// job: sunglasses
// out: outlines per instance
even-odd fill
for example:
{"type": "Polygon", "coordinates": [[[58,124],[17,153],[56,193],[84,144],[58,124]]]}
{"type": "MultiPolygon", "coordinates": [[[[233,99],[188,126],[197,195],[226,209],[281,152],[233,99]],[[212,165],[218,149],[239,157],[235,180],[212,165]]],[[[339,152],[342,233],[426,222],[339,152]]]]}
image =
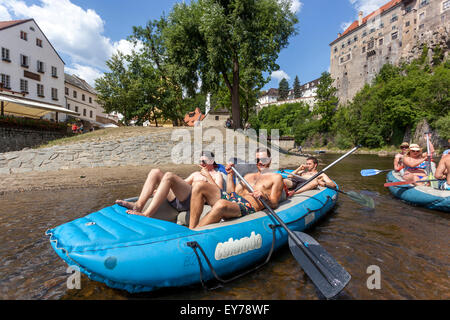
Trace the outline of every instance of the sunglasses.
{"type": "Polygon", "coordinates": [[[410,147],[404,146],[399,148],[403,149],[408,149],[410,147]]]}
{"type": "Polygon", "coordinates": [[[422,152],[419,150],[411,150],[411,152],[422,152]]]}
{"type": "Polygon", "coordinates": [[[256,163],[261,163],[265,165],[269,163],[270,163],[271,159],[272,158],[256,158],[256,163]]]}

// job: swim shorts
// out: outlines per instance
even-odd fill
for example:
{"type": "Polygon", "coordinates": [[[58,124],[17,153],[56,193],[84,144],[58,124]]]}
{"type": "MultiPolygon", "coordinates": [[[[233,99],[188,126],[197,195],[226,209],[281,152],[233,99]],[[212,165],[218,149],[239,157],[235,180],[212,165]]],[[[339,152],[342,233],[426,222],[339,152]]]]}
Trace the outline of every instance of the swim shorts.
{"type": "Polygon", "coordinates": [[[181,201],[177,198],[171,201],[168,201],[171,206],[179,212],[185,211],[189,211],[190,209],[191,192],[188,197],[183,201],[181,201]]]}
{"type": "Polygon", "coordinates": [[[248,201],[244,198],[233,192],[229,194],[224,191],[222,191],[221,198],[222,199],[232,202],[237,203],[239,206],[242,217],[243,216],[253,213],[257,212],[256,211],[248,201]]]}
{"type": "Polygon", "coordinates": [[[445,180],[440,180],[438,185],[438,189],[443,190],[450,190],[450,184],[449,186],[445,180]]]}

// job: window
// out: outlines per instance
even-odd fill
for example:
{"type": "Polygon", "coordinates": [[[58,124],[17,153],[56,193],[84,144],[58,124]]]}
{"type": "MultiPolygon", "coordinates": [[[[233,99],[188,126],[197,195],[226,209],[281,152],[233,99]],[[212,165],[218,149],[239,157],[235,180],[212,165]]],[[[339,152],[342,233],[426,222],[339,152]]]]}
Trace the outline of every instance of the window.
{"type": "Polygon", "coordinates": [[[75,106],[75,112],[78,112],[78,108],[79,110],[78,106],[75,106]]]}
{"type": "Polygon", "coordinates": [[[390,21],[391,23],[397,21],[398,19],[398,18],[397,14],[393,14],[390,21]]]}
{"type": "Polygon", "coordinates": [[[336,53],[338,51],[337,47],[334,47],[334,52],[336,53]]]}
{"type": "Polygon", "coordinates": [[[90,118],[93,118],[93,111],[91,109],[90,114],[90,118]]]}
{"type": "Polygon", "coordinates": [[[2,60],[7,61],[11,62],[10,61],[10,53],[9,49],[5,48],[2,47],[2,60]]]}
{"type": "Polygon", "coordinates": [[[92,99],[93,98],[89,97],[89,103],[92,103],[92,99]]]}
{"type": "Polygon", "coordinates": [[[422,7],[429,4],[429,0],[421,0],[420,5],[420,7],[422,7]]]}
{"type": "Polygon", "coordinates": [[[423,20],[425,17],[425,12],[423,12],[419,14],[419,21],[423,20]]]}
{"type": "Polygon", "coordinates": [[[395,32],[391,34],[392,41],[393,40],[394,40],[398,38],[398,32],[395,32]]]}
{"type": "Polygon", "coordinates": [[[37,63],[37,72],[42,73],[46,72],[45,71],[45,67],[44,62],[38,60],[37,63]]]}
{"type": "Polygon", "coordinates": [[[218,121],[219,120],[219,116],[215,116],[215,121],[218,121]]]}
{"type": "Polygon", "coordinates": [[[29,81],[22,79],[20,81],[20,89],[22,93],[28,93],[28,82],[29,81]]]}
{"type": "Polygon", "coordinates": [[[77,98],[77,91],[74,90],[73,93],[73,98],[77,98]]]}
{"type": "Polygon", "coordinates": [[[56,77],[58,77],[57,74],[57,68],[53,66],[52,65],[51,71],[52,69],[52,77],[58,78],[56,77]]]}
{"type": "Polygon", "coordinates": [[[65,87],[65,95],[69,95],[69,88],[65,87]]]}
{"type": "Polygon", "coordinates": [[[71,110],[70,109],[70,104],[67,104],[67,109],[71,110]]]}
{"type": "Polygon", "coordinates": [[[362,37],[364,37],[368,34],[367,33],[365,30],[362,35],[362,37]]]}
{"type": "Polygon", "coordinates": [[[44,97],[44,86],[41,84],[37,84],[37,95],[40,97],[44,97]]]}
{"type": "Polygon", "coordinates": [[[56,88],[52,88],[51,90],[52,100],[58,100],[58,90],[56,88]]]}
{"type": "Polygon", "coordinates": [[[380,39],[379,40],[379,46],[383,45],[383,38],[382,38],[380,39]]]}
{"type": "Polygon", "coordinates": [[[424,24],[420,24],[422,25],[419,25],[419,30],[425,29],[424,28],[424,24]]]}
{"type": "Polygon", "coordinates": [[[10,75],[2,74],[0,76],[0,86],[7,89],[11,89],[10,84],[10,75]]]}
{"type": "Polygon", "coordinates": [[[363,48],[362,46],[362,53],[365,53],[366,49],[365,45],[363,48]]]}
{"type": "Polygon", "coordinates": [[[86,116],[86,109],[83,109],[83,116],[86,116]]]}
{"type": "Polygon", "coordinates": [[[408,21],[405,23],[405,27],[411,26],[410,25],[410,21],[408,21]]]}
{"type": "Polygon", "coordinates": [[[446,0],[448,1],[444,1],[442,4],[442,11],[446,11],[446,10],[450,9],[450,0],[446,0]]]}
{"type": "Polygon", "coordinates": [[[28,61],[28,59],[29,61],[28,56],[26,56],[22,54],[21,53],[20,58],[21,66],[24,67],[28,68],[29,66],[28,61]]]}
{"type": "Polygon", "coordinates": [[[85,94],[82,94],[82,101],[85,101],[85,94]]]}
{"type": "Polygon", "coordinates": [[[23,40],[27,41],[27,33],[23,31],[20,31],[20,38],[23,40]]]}
{"type": "Polygon", "coordinates": [[[370,40],[372,41],[369,41],[367,46],[367,50],[370,50],[374,48],[374,40],[370,40]]]}
{"type": "Polygon", "coordinates": [[[36,39],[36,45],[42,48],[43,47],[42,42],[42,40],[37,38],[36,39]]]}
{"type": "Polygon", "coordinates": [[[358,39],[358,36],[354,36],[354,41],[355,43],[358,39]]]}
{"type": "Polygon", "coordinates": [[[412,11],[412,6],[409,6],[405,8],[405,13],[408,13],[412,11]]]}

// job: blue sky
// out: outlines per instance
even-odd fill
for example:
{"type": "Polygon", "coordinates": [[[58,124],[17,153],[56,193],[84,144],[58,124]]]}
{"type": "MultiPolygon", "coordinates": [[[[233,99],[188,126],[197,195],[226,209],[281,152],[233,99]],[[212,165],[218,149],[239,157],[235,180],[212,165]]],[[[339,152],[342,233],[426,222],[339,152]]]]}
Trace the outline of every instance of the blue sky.
{"type": "MultiPolygon", "coordinates": [[[[94,79],[106,71],[105,61],[117,50],[125,52],[131,50],[131,45],[125,39],[131,34],[132,26],[145,25],[149,20],[158,19],[163,13],[168,14],[175,3],[183,1],[181,0],[62,0],[0,0],[0,21],[29,18],[34,18],[66,63],[66,72],[79,75],[93,85],[94,79]]],[[[272,79],[263,89],[277,87],[282,77],[287,77],[291,87],[296,75],[302,84],[320,77],[321,73],[329,70],[330,56],[329,43],[336,39],[338,32],[342,32],[347,25],[356,19],[361,9],[365,16],[389,0],[291,0],[299,19],[298,34],[290,39],[290,45],[281,51],[277,62],[280,67],[279,71],[272,74],[272,79]]]]}

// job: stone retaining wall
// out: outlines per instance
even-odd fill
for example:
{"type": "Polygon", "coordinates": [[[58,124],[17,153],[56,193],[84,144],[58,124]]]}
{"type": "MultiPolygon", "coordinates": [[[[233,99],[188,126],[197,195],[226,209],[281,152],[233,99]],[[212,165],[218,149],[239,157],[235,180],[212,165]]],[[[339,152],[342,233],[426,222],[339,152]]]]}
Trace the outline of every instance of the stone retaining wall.
{"type": "Polygon", "coordinates": [[[16,128],[0,127],[0,153],[11,151],[16,151],[21,150],[27,147],[29,148],[43,144],[53,140],[62,138],[66,136],[65,134],[59,132],[47,131],[40,131],[28,129],[20,129],[16,128]]]}

